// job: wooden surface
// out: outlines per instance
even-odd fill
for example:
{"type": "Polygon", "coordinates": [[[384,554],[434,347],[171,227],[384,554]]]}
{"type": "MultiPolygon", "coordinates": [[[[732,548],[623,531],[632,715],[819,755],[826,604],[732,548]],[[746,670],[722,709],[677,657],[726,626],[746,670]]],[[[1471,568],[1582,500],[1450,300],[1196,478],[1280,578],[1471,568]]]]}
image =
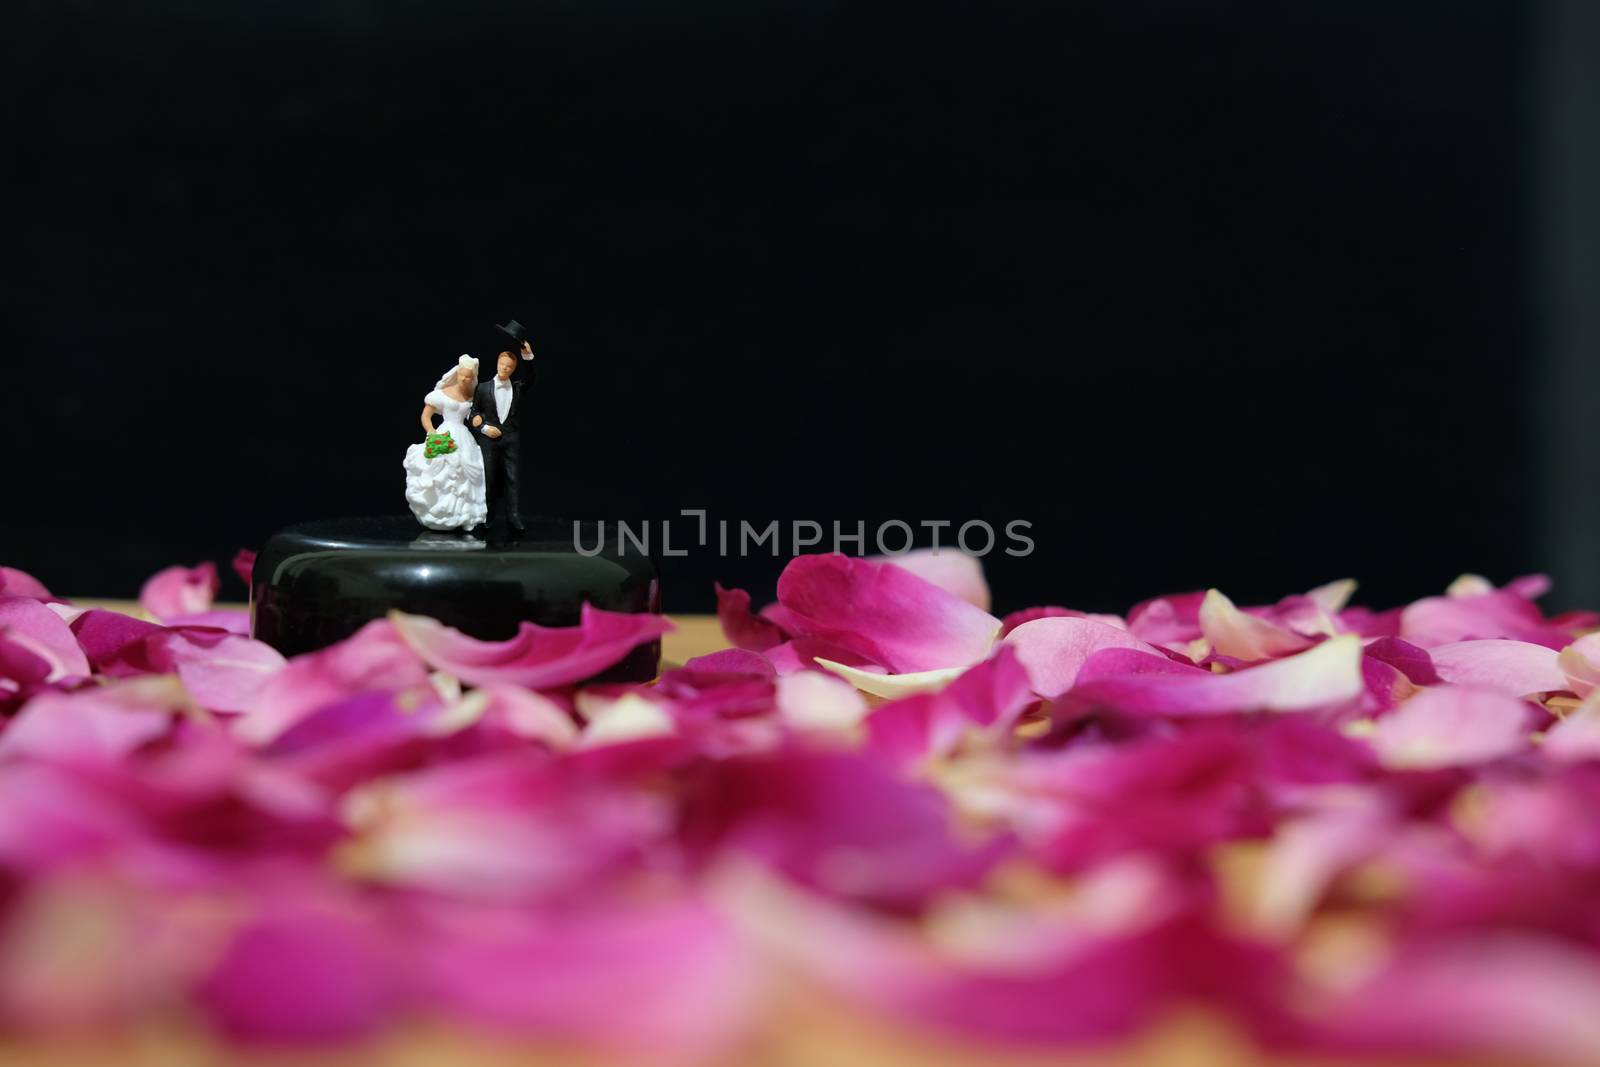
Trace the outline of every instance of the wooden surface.
{"type": "MultiPolygon", "coordinates": [[[[1265,1056],[1236,1029],[1207,1015],[1187,1010],[1175,1012],[1141,1037],[1114,1048],[1089,1048],[1048,1052],[977,1045],[947,1036],[911,1031],[853,1011],[850,1006],[816,989],[780,987],[773,989],[768,1009],[747,1041],[709,1067],[1152,1067],[1418,1067],[1417,1060],[1365,1059],[1353,1063],[1320,1057],[1265,1056]]],[[[188,1028],[164,1027],[128,1038],[47,1043],[0,1041],[0,1067],[76,1067],[89,1064],[123,1067],[502,1067],[543,1064],[549,1067],[605,1067],[623,1062],[562,1049],[434,1028],[406,1028],[355,1048],[315,1051],[246,1051],[225,1047],[188,1028]]],[[[714,616],[675,616],[676,631],[663,638],[663,669],[727,646],[714,616]]],[[[1223,864],[1227,894],[1247,893],[1250,864],[1223,864]]],[[[1474,1059],[1473,1067],[1536,1067],[1528,1061],[1474,1059]]],[[[96,600],[94,604],[137,613],[137,604],[96,600]]]]}
{"type": "Polygon", "coordinates": [[[677,630],[663,637],[663,666],[681,664],[690,658],[729,647],[715,616],[697,615],[671,616],[677,630]]]}

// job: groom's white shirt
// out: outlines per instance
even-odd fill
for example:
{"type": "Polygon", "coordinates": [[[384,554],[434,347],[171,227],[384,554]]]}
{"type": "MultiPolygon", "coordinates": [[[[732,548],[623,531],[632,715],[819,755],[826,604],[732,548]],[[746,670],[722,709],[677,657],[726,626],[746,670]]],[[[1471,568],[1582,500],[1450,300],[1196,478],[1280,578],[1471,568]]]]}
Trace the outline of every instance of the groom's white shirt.
{"type": "Polygon", "coordinates": [[[493,384],[497,414],[499,421],[503,423],[508,416],[513,396],[512,382],[508,379],[504,380],[496,376],[493,384]]]}

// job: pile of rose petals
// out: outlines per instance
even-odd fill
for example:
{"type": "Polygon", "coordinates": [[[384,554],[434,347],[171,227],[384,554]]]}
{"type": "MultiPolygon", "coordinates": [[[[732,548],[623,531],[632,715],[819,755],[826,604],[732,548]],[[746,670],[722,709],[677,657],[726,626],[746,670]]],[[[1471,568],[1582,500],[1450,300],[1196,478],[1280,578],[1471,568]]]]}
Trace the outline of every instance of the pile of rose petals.
{"type": "Polygon", "coordinates": [[[1600,643],[1594,614],[1546,617],[1534,603],[1545,582],[1460,579],[1444,594],[1384,612],[1351,606],[1349,581],[1243,608],[1216,590],[1154,598],[1119,618],[1046,605],[996,618],[976,560],[922,552],[892,560],[803,555],[783,569],[776,602],[755,612],[746,593],[718,588],[719,616],[732,647],[669,669],[652,685],[581,684],[671,627],[659,617],[584,610],[581,625],[482,643],[425,618],[394,614],[333,647],[289,660],[249,637],[246,613],[215,608],[216,568],[169,568],[145,584],[142,618],[65,603],[24,572],[0,567],[0,1018],[13,1034],[123,1033],[176,1022],[241,1042],[348,1042],[418,1023],[681,1061],[731,1056],[777,1025],[793,989],[908,1031],[1046,1048],[1129,1040],[1181,1012],[1203,1010],[1274,1053],[1498,1055],[1516,1062],[1600,1062],[1600,643]]]}

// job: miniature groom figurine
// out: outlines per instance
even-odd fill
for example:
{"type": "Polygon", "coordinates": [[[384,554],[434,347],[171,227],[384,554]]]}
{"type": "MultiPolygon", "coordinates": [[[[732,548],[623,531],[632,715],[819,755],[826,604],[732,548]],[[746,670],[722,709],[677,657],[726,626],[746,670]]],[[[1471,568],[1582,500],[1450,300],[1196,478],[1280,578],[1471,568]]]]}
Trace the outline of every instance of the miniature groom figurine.
{"type": "MultiPolygon", "coordinates": [[[[520,443],[518,429],[523,383],[512,378],[518,360],[509,350],[498,353],[494,378],[480,381],[474,391],[471,424],[480,444],[483,460],[489,524],[493,523],[497,514],[504,513],[512,530],[521,534],[526,528],[519,515],[519,475],[520,443]]],[[[520,324],[514,319],[499,328],[521,343],[521,359],[532,360],[533,353],[520,324]]]]}

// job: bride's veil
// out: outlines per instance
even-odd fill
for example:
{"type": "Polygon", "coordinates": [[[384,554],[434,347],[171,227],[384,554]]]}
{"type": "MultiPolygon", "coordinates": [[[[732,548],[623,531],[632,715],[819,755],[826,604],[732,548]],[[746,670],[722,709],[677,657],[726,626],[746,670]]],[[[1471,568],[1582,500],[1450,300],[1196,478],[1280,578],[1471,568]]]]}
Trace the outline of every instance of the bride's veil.
{"type": "Polygon", "coordinates": [[[456,366],[451,367],[447,372],[436,384],[435,389],[443,390],[455,384],[459,371],[464,368],[471,368],[476,376],[479,366],[479,359],[463,353],[458,359],[456,366]]]}

